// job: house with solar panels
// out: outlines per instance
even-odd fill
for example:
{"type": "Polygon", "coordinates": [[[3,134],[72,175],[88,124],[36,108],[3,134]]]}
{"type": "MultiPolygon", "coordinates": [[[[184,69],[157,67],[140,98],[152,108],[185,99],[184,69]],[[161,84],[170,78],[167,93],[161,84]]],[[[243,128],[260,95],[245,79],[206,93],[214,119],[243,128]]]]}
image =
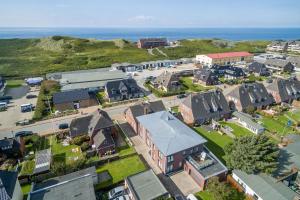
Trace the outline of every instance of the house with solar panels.
{"type": "Polygon", "coordinates": [[[225,178],[228,170],[218,159],[215,155],[206,148],[205,144],[207,141],[201,136],[170,113],[166,111],[162,111],[137,117],[138,125],[138,134],[147,147],[150,156],[164,174],[171,174],[184,169],[195,181],[199,186],[202,190],[210,177],[218,176],[221,180],[225,178]]]}

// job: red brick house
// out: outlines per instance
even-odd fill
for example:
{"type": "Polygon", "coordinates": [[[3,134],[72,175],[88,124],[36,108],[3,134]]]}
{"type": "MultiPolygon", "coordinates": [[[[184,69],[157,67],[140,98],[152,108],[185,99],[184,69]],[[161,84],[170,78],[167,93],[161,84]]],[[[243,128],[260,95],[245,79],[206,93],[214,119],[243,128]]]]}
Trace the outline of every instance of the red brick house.
{"type": "Polygon", "coordinates": [[[285,79],[277,78],[275,79],[274,79],[272,83],[266,84],[266,88],[268,92],[269,93],[273,96],[276,103],[278,104],[283,102],[288,103],[292,103],[294,99],[295,100],[298,100],[300,97],[300,81],[299,81],[295,78],[285,79]]]}
{"type": "Polygon", "coordinates": [[[180,104],[179,109],[184,120],[188,124],[202,124],[209,121],[213,119],[217,120],[230,117],[231,112],[229,108],[228,104],[222,92],[218,90],[213,90],[208,92],[196,93],[192,93],[180,104]]]}
{"type": "Polygon", "coordinates": [[[124,115],[124,116],[127,121],[131,126],[135,132],[136,134],[137,132],[137,122],[136,118],[143,115],[149,114],[160,111],[166,110],[166,109],[162,101],[160,99],[159,101],[151,102],[145,102],[141,103],[131,106],[125,110],[124,115]]]}
{"type": "Polygon", "coordinates": [[[146,145],[149,151],[151,157],[164,174],[170,174],[183,169],[198,183],[199,187],[204,188],[205,184],[209,178],[214,176],[225,177],[227,172],[227,168],[204,146],[206,140],[197,133],[167,111],[163,111],[137,117],[138,125],[138,134],[146,145]]]}

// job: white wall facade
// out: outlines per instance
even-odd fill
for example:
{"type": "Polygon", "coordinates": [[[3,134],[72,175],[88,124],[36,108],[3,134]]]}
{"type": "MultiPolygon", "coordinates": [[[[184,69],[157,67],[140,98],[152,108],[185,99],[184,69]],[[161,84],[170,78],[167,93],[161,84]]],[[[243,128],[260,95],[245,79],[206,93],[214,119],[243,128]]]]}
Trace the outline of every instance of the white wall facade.
{"type": "Polygon", "coordinates": [[[255,195],[259,198],[256,200],[264,200],[256,194],[255,191],[254,191],[247,185],[234,173],[232,175],[233,179],[241,185],[244,189],[245,194],[249,195],[253,197],[255,195]]]}
{"type": "Polygon", "coordinates": [[[205,55],[196,55],[196,62],[206,66],[212,66],[212,60],[213,62],[212,58],[209,57],[205,55]]]}

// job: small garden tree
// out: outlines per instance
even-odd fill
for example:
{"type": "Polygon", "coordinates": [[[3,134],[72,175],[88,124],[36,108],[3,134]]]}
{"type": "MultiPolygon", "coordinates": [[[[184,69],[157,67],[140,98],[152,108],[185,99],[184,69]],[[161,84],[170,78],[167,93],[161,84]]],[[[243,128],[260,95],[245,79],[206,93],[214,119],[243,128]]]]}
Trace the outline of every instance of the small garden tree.
{"type": "Polygon", "coordinates": [[[245,199],[245,198],[244,194],[239,192],[228,184],[224,182],[219,182],[218,177],[214,177],[210,179],[209,178],[207,185],[207,189],[213,197],[213,199],[218,200],[241,200],[245,199]]]}
{"type": "Polygon", "coordinates": [[[236,138],[233,143],[230,144],[225,147],[226,158],[226,163],[229,168],[242,170],[247,173],[257,173],[261,172],[268,173],[272,173],[277,167],[277,162],[279,151],[276,145],[271,142],[266,136],[262,135],[256,136],[248,136],[236,138]]]}

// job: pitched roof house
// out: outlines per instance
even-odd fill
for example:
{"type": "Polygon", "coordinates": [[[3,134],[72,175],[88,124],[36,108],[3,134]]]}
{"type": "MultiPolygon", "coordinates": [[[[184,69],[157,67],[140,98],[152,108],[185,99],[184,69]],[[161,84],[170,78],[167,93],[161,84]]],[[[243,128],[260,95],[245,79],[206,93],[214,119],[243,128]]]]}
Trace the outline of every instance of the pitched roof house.
{"type": "Polygon", "coordinates": [[[265,64],[257,62],[255,62],[251,63],[249,66],[248,64],[248,69],[250,73],[254,73],[255,75],[262,76],[269,76],[270,74],[270,73],[267,68],[265,64]]]}
{"type": "Polygon", "coordinates": [[[126,100],[134,98],[139,98],[144,96],[144,94],[140,87],[137,84],[135,80],[130,78],[131,79],[128,79],[112,81],[107,82],[105,86],[105,91],[106,97],[110,102],[126,100]]]}
{"type": "Polygon", "coordinates": [[[161,111],[166,110],[166,109],[162,101],[160,99],[159,101],[149,102],[138,103],[138,104],[131,106],[125,110],[124,114],[127,121],[131,126],[136,133],[137,133],[137,120],[136,118],[143,115],[150,114],[152,113],[161,111]]]}
{"type": "Polygon", "coordinates": [[[89,89],[75,89],[77,90],[72,90],[54,93],[53,98],[53,103],[56,109],[60,111],[78,109],[96,105],[98,104],[95,95],[89,92],[89,89]]]}
{"type": "Polygon", "coordinates": [[[142,38],[138,40],[137,44],[138,48],[148,48],[146,49],[153,48],[163,46],[168,46],[168,42],[166,38],[142,38]]]}
{"type": "Polygon", "coordinates": [[[272,83],[266,83],[266,88],[269,93],[274,97],[276,103],[280,103],[283,102],[288,103],[292,103],[293,100],[298,100],[300,97],[300,81],[299,81],[295,78],[285,79],[277,78],[275,79],[274,79],[272,83]]]}
{"type": "Polygon", "coordinates": [[[23,194],[18,179],[18,172],[14,171],[8,171],[0,170],[0,199],[3,200],[23,200],[23,194]]]}
{"type": "Polygon", "coordinates": [[[260,124],[256,122],[255,122],[252,116],[242,112],[234,111],[232,114],[233,116],[237,118],[239,123],[247,129],[256,134],[260,134],[265,130],[263,126],[260,124]]]}
{"type": "Polygon", "coordinates": [[[262,83],[245,83],[235,88],[226,95],[226,98],[229,103],[230,107],[232,106],[236,108],[239,111],[244,111],[249,107],[253,107],[257,109],[263,109],[270,105],[274,103],[274,99],[273,99],[272,95],[269,94],[266,89],[262,83]]]}
{"type": "Polygon", "coordinates": [[[295,66],[290,62],[286,60],[280,59],[267,59],[264,64],[268,67],[267,68],[273,71],[288,72],[290,73],[294,71],[295,66]]]}
{"type": "Polygon", "coordinates": [[[219,81],[218,76],[217,76],[209,69],[202,69],[198,70],[195,70],[194,73],[194,80],[195,80],[205,85],[215,85],[219,83],[219,81]]]}
{"type": "Polygon", "coordinates": [[[73,119],[71,122],[70,127],[70,135],[72,138],[83,135],[88,135],[90,138],[90,143],[94,149],[98,152],[99,155],[103,155],[109,151],[114,151],[115,147],[115,143],[113,137],[115,137],[115,130],[113,122],[109,116],[105,111],[99,109],[99,110],[95,112],[90,115],[80,118],[73,119]]]}
{"type": "Polygon", "coordinates": [[[226,79],[236,79],[245,77],[246,75],[242,68],[229,65],[213,65],[211,68],[211,69],[216,76],[220,77],[224,77],[226,79]]]}
{"type": "Polygon", "coordinates": [[[21,156],[23,152],[23,150],[22,146],[21,141],[17,140],[17,138],[2,138],[4,139],[0,139],[0,153],[4,154],[9,157],[17,158],[21,156]]]}
{"type": "Polygon", "coordinates": [[[179,80],[179,75],[175,73],[171,73],[171,72],[166,71],[164,72],[153,80],[151,82],[154,87],[159,88],[167,92],[169,92],[176,91],[181,89],[181,85],[179,80]]]}
{"type": "Polygon", "coordinates": [[[229,108],[228,104],[222,92],[218,90],[213,90],[211,91],[199,93],[193,93],[191,94],[180,104],[179,109],[184,120],[187,124],[202,124],[211,120],[212,119],[218,119],[227,118],[229,117],[231,112],[229,108]]]}
{"type": "Polygon", "coordinates": [[[85,169],[68,174],[64,175],[65,176],[56,177],[46,180],[42,182],[33,184],[30,192],[27,199],[30,200],[59,200],[57,199],[63,200],[67,199],[78,200],[96,200],[94,185],[98,184],[99,182],[95,167],[91,167],[85,169]]]}
{"type": "Polygon", "coordinates": [[[183,169],[187,171],[202,189],[209,178],[214,176],[218,176],[224,178],[227,172],[227,168],[203,145],[207,141],[192,129],[175,117],[168,111],[163,111],[137,117],[138,123],[138,134],[146,145],[150,155],[161,171],[165,174],[169,174],[183,169]]]}

